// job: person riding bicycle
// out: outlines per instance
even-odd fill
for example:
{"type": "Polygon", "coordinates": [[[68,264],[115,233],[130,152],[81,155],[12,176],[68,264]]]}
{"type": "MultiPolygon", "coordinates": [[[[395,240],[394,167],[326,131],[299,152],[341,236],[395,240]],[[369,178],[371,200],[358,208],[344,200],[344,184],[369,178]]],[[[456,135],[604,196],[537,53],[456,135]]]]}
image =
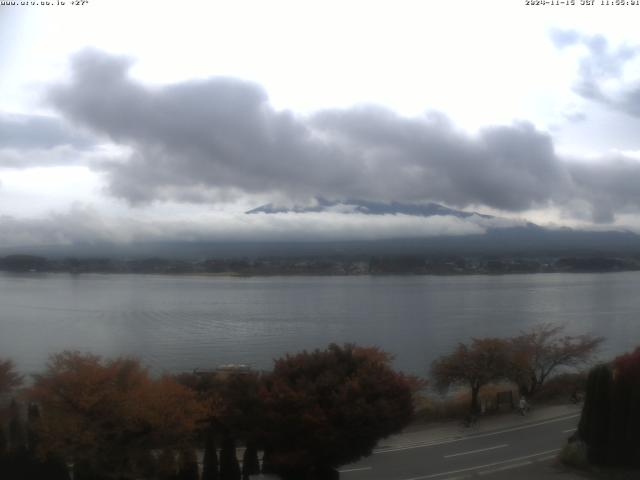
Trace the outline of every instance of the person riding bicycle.
{"type": "Polygon", "coordinates": [[[529,410],[529,406],[524,395],[523,394],[520,398],[519,403],[519,410],[520,414],[524,416],[528,411],[529,410]]]}

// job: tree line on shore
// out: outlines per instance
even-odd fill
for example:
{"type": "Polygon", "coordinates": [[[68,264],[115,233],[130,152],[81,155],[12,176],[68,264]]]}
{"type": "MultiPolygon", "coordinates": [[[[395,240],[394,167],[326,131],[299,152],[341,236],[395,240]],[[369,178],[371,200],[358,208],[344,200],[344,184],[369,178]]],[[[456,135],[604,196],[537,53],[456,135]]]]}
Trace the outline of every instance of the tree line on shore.
{"type": "Polygon", "coordinates": [[[557,272],[607,272],[640,270],[640,261],[637,257],[627,256],[606,257],[594,254],[577,257],[560,257],[528,255],[519,256],[441,255],[412,255],[392,254],[368,256],[364,255],[331,255],[281,256],[250,258],[212,258],[193,260],[154,257],[130,259],[102,258],[48,258],[40,256],[19,254],[0,257],[0,270],[11,272],[29,272],[108,273],[173,274],[250,275],[383,275],[388,274],[445,275],[478,274],[548,273],[557,272]]]}

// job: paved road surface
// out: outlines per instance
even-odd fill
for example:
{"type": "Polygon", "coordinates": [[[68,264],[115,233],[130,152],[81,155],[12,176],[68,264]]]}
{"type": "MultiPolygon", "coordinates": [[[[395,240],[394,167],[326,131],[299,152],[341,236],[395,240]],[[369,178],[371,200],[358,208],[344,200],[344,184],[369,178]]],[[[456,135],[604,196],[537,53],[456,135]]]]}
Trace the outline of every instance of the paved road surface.
{"type": "Polygon", "coordinates": [[[376,450],[373,455],[356,463],[340,468],[342,480],[436,480],[455,479],[480,476],[487,479],[518,478],[541,478],[536,472],[549,468],[566,439],[575,430],[579,417],[579,412],[571,412],[562,416],[526,423],[516,423],[497,430],[472,433],[458,438],[438,439],[407,437],[407,444],[397,440],[393,444],[376,450]]]}

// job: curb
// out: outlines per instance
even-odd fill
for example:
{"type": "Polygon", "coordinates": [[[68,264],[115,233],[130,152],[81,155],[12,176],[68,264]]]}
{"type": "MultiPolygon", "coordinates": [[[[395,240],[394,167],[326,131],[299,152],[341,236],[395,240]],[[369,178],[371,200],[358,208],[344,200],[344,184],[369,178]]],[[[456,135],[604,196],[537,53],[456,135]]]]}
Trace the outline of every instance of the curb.
{"type": "MultiPolygon", "coordinates": [[[[462,439],[470,439],[478,437],[495,435],[507,431],[513,431],[562,420],[579,416],[581,411],[577,409],[572,413],[568,413],[561,415],[556,415],[542,418],[521,423],[513,423],[500,427],[491,428],[481,431],[471,431],[464,433],[458,433],[450,435],[444,435],[427,440],[408,442],[399,442],[395,444],[386,445],[382,445],[374,449],[372,453],[375,454],[385,453],[400,450],[425,447],[439,444],[443,444],[461,440],[462,439]]],[[[428,433],[430,429],[426,428],[424,430],[414,431],[410,433],[421,432],[428,433]]]]}

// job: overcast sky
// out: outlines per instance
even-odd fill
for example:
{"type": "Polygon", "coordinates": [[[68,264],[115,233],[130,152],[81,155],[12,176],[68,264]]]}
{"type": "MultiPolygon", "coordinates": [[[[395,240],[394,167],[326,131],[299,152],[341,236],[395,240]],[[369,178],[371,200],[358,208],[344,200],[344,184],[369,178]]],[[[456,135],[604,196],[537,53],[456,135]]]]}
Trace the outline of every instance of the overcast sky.
{"type": "Polygon", "coordinates": [[[145,1],[91,0],[85,5],[0,6],[0,244],[9,245],[101,240],[272,238],[387,238],[396,235],[475,234],[487,227],[481,220],[376,218],[338,211],[320,214],[243,215],[243,211],[265,203],[306,204],[316,197],[416,203],[436,202],[455,208],[494,214],[507,219],[586,228],[640,228],[640,6],[526,6],[524,1],[414,1],[145,1]]]}

